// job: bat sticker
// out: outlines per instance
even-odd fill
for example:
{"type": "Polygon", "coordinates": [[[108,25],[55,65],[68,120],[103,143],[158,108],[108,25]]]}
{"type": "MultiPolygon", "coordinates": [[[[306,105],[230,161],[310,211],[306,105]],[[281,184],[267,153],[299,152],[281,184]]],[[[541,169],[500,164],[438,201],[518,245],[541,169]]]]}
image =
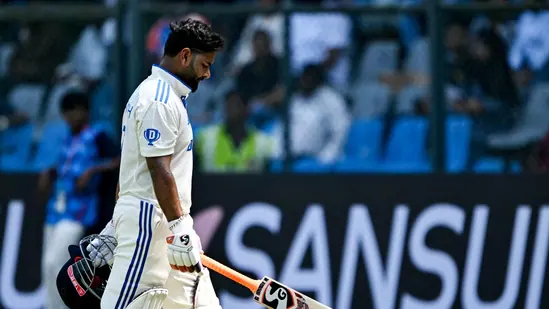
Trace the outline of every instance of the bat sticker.
{"type": "Polygon", "coordinates": [[[263,291],[261,300],[260,302],[270,308],[277,309],[308,309],[305,299],[299,294],[289,289],[284,286],[273,280],[269,280],[268,282],[264,280],[261,284],[259,291],[263,291]]]}

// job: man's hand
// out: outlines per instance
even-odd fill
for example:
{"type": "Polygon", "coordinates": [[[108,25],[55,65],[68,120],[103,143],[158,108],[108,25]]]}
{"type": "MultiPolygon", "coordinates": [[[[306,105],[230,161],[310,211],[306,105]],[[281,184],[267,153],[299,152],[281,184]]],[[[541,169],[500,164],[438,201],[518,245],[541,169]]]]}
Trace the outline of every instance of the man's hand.
{"type": "Polygon", "coordinates": [[[168,245],[168,259],[172,269],[184,272],[195,272],[202,276],[203,267],[201,263],[201,259],[200,254],[202,250],[199,237],[192,228],[184,225],[182,216],[181,218],[174,220],[169,223],[173,235],[166,238],[168,245]]]}
{"type": "Polygon", "coordinates": [[[95,267],[101,267],[107,264],[112,265],[114,257],[114,251],[117,245],[115,237],[115,231],[112,219],[105,227],[99,235],[95,235],[91,240],[89,244],[85,249],[89,252],[89,256],[93,263],[95,267]]]}
{"type": "Polygon", "coordinates": [[[39,177],[38,186],[39,191],[44,192],[51,186],[52,181],[51,172],[50,170],[46,170],[41,173],[39,177]]]}

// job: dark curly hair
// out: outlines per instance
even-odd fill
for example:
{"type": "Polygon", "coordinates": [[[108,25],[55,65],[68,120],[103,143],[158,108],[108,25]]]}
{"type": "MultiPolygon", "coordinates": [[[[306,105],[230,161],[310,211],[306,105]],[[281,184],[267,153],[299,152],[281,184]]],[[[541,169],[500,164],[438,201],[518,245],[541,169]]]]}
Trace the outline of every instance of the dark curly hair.
{"type": "Polygon", "coordinates": [[[180,53],[182,49],[187,48],[200,53],[214,52],[224,48],[224,40],[221,35],[213,31],[210,25],[197,20],[188,19],[184,21],[178,21],[170,23],[170,27],[171,31],[166,42],[164,50],[164,55],[172,57],[180,53]]]}

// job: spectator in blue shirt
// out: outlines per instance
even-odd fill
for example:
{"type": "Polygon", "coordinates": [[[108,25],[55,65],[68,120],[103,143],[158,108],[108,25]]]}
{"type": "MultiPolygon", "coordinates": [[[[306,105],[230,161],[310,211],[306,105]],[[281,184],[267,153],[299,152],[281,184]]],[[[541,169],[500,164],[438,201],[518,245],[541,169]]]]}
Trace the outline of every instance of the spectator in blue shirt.
{"type": "Polygon", "coordinates": [[[70,127],[70,132],[62,148],[61,157],[56,166],[41,173],[39,187],[44,190],[53,184],[53,193],[47,205],[44,237],[42,265],[43,278],[47,292],[46,309],[58,309],[64,307],[57,291],[55,277],[67,259],[66,248],[70,245],[76,243],[83,237],[85,230],[94,224],[97,219],[99,194],[99,180],[101,172],[116,169],[119,164],[119,148],[115,146],[105,132],[89,123],[89,99],[86,94],[78,92],[69,92],[61,101],[61,111],[64,119],[70,127]]]}

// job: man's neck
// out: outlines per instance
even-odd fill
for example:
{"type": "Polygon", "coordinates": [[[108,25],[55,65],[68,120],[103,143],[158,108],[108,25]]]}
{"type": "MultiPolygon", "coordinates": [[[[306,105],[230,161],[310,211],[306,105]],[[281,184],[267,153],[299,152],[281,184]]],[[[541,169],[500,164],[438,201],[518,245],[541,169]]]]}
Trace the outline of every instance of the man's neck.
{"type": "Polygon", "coordinates": [[[175,70],[173,69],[173,65],[169,58],[163,57],[160,62],[159,65],[159,66],[170,73],[174,74],[175,70]]]}

